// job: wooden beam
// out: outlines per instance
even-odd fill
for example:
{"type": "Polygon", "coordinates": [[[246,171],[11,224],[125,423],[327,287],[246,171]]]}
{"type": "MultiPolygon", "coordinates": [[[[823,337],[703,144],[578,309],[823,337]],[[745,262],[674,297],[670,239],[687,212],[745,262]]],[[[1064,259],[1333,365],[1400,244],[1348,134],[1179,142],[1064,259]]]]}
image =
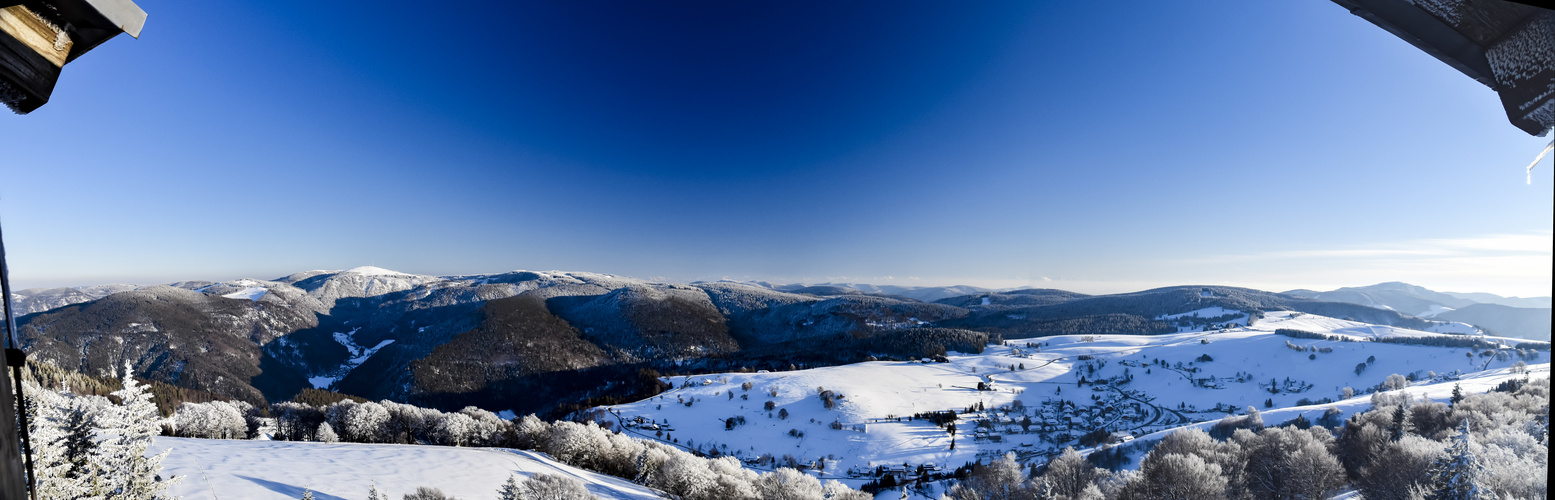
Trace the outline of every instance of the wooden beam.
{"type": "Polygon", "coordinates": [[[7,34],[0,32],[0,101],[13,111],[22,114],[28,113],[48,102],[61,71],[60,67],[55,66],[21,42],[7,34]]]}
{"type": "Polygon", "coordinates": [[[23,5],[15,5],[0,9],[0,30],[25,45],[57,67],[61,67],[66,63],[73,42],[68,34],[62,29],[38,15],[23,5]]]}
{"type": "Polygon", "coordinates": [[[26,114],[48,102],[61,71],[65,57],[69,52],[68,36],[62,41],[54,31],[54,27],[23,6],[13,5],[0,9],[0,101],[16,113],[26,114]],[[56,50],[55,40],[63,42],[64,50],[56,50]]]}

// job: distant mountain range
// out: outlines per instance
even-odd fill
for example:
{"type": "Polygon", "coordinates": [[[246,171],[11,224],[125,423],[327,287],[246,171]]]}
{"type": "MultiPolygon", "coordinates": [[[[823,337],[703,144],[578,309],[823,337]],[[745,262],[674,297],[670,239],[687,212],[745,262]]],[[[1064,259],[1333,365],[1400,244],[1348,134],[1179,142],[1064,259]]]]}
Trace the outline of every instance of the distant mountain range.
{"type": "MultiPolygon", "coordinates": [[[[1052,289],[990,290],[973,287],[906,287],[853,284],[785,285],[739,282],[666,284],[596,273],[516,271],[496,274],[453,276],[414,275],[373,267],[309,271],[269,280],[197,281],[147,286],[122,285],[21,291],[16,294],[24,345],[35,358],[90,375],[109,376],[127,361],[144,377],[254,402],[286,400],[305,388],[323,388],[376,399],[390,399],[455,409],[471,404],[522,411],[565,410],[569,405],[628,399],[639,383],[654,384],[651,371],[736,371],[848,363],[881,357],[917,359],[951,351],[978,352],[992,339],[1079,333],[1155,334],[1206,328],[1264,311],[1291,310],[1382,325],[1432,330],[1450,324],[1400,313],[1401,308],[1218,286],[1177,286],[1124,294],[1090,295],[1052,289]],[[1213,308],[1228,312],[1225,317],[1170,316],[1213,308]]],[[[1496,315],[1467,307],[1447,313],[1496,315]]]]}
{"type": "Polygon", "coordinates": [[[1517,298],[1484,293],[1436,292],[1419,286],[1398,282],[1390,282],[1363,287],[1350,287],[1324,292],[1300,289],[1284,292],[1285,294],[1327,301],[1345,302],[1393,310],[1423,318],[1468,323],[1498,335],[1540,340],[1550,340],[1551,318],[1551,297],[1517,298]]]}

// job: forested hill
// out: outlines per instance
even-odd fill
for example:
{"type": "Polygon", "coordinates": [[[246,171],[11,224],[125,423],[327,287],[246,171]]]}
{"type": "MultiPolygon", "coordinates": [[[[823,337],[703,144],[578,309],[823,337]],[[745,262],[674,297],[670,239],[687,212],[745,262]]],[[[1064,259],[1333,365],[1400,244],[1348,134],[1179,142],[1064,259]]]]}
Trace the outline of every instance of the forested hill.
{"type": "Polygon", "coordinates": [[[920,358],[952,351],[975,352],[990,340],[1070,333],[1167,333],[1273,310],[1295,310],[1379,324],[1420,328],[1429,322],[1386,310],[1230,287],[1180,286],[1123,294],[1094,296],[1058,290],[984,291],[925,302],[901,294],[933,296],[964,288],[861,290],[861,286],[776,287],[734,282],[667,284],[596,273],[518,271],[498,274],[437,277],[365,267],[342,271],[307,271],[275,279],[83,288],[78,294],[32,290],[30,307],[42,307],[97,294],[103,295],[21,317],[20,332],[31,355],[68,370],[110,378],[127,360],[140,377],[258,403],[290,399],[305,388],[330,389],[370,398],[422,403],[457,409],[465,404],[500,404],[538,412],[566,402],[607,401],[653,389],[645,370],[676,374],[708,370],[771,369],[848,363],[879,357],[920,358]],[[1227,318],[1166,317],[1216,307],[1229,311],[1227,318]]]}
{"type": "Polygon", "coordinates": [[[1341,302],[1329,302],[1243,288],[1218,286],[1174,286],[1129,293],[1093,296],[1057,290],[1037,289],[987,293],[939,300],[945,304],[955,304],[970,310],[965,317],[939,322],[941,326],[971,329],[1001,334],[1008,338],[1017,338],[1086,333],[1156,334],[1177,332],[1180,327],[1202,327],[1216,322],[1214,318],[1162,318],[1198,310],[1218,308],[1228,312],[1219,322],[1229,322],[1241,315],[1273,310],[1292,310],[1369,323],[1420,329],[1429,328],[1432,322],[1388,310],[1341,302]],[[1190,319],[1204,319],[1195,324],[1190,319]]]}

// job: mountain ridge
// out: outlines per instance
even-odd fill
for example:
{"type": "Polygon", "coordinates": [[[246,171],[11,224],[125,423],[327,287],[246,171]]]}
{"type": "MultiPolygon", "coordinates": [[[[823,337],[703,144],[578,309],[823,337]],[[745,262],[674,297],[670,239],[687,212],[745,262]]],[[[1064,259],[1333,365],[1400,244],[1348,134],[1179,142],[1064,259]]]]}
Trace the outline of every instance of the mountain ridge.
{"type": "Polygon", "coordinates": [[[1345,302],[1329,302],[1243,288],[1190,285],[1102,296],[1047,289],[988,290],[931,301],[851,287],[782,289],[744,282],[660,283],[600,273],[531,271],[437,277],[364,267],[338,271],[306,271],[271,280],[254,279],[95,289],[105,296],[24,316],[19,325],[26,347],[53,364],[92,374],[110,373],[129,360],[139,376],[255,401],[288,399],[304,388],[332,389],[364,397],[459,407],[480,402],[512,404],[511,391],[520,390],[541,394],[519,410],[540,411],[579,397],[616,397],[612,391],[630,391],[639,370],[684,371],[843,364],[879,357],[911,359],[941,355],[948,349],[977,350],[979,342],[1074,333],[1159,334],[1201,330],[1274,310],[1299,311],[1386,325],[1425,329],[1439,322],[1345,302]],[[1224,318],[1179,317],[1184,313],[1216,307],[1233,312],[1224,318]],[[469,381],[449,377],[454,373],[472,374],[469,381]]]}

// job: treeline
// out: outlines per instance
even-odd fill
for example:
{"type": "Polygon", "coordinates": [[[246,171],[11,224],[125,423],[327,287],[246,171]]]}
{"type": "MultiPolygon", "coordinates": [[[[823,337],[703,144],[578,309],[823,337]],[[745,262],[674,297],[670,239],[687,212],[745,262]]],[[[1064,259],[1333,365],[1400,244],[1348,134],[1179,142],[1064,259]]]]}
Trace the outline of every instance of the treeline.
{"type": "Polygon", "coordinates": [[[1458,348],[1485,349],[1495,349],[1501,346],[1497,343],[1491,342],[1480,338],[1467,336],[1439,336],[1417,337],[1394,336],[1392,337],[1381,337],[1370,339],[1374,342],[1395,344],[1458,348]]]}
{"type": "MultiPolygon", "coordinates": [[[[96,377],[66,370],[46,361],[29,357],[22,372],[24,380],[29,381],[43,387],[85,396],[107,396],[113,399],[112,393],[123,388],[122,382],[117,379],[96,377]]],[[[160,416],[169,416],[183,402],[205,402],[232,399],[207,391],[177,386],[154,380],[139,379],[151,395],[160,416]]]]}
{"type": "Polygon", "coordinates": [[[1188,428],[1166,436],[1145,454],[1138,470],[1112,472],[1096,465],[1120,466],[1128,461],[1123,451],[1138,444],[1098,449],[1087,458],[1069,448],[1050,462],[1027,473],[1017,462],[1013,453],[985,465],[975,465],[967,478],[946,493],[953,500],[990,499],[1092,499],[1227,498],[1232,499],[1327,498],[1350,484],[1368,499],[1395,500],[1426,498],[1546,498],[1548,467],[1547,424],[1550,380],[1515,379],[1486,394],[1464,395],[1456,391],[1451,403],[1412,400],[1408,394],[1374,394],[1372,409],[1340,422],[1338,410],[1331,410],[1315,423],[1301,416],[1268,428],[1255,408],[1245,416],[1229,417],[1206,431],[1188,428]]]}
{"type": "Polygon", "coordinates": [[[910,328],[906,329],[871,332],[862,337],[854,339],[854,348],[861,348],[876,353],[917,358],[946,355],[950,351],[978,354],[982,353],[988,344],[1002,342],[1000,335],[961,329],[943,328],[910,328]]]}
{"type": "Polygon", "coordinates": [[[1002,312],[978,317],[945,321],[937,324],[944,326],[973,329],[1000,334],[1011,339],[1067,335],[1092,334],[1117,334],[1152,335],[1174,333],[1178,330],[1173,324],[1138,315],[1117,313],[1047,319],[1028,316],[1016,313],[1002,312]]]}
{"type": "MultiPolygon", "coordinates": [[[[1383,343],[1456,348],[1484,349],[1493,350],[1502,348],[1501,344],[1483,339],[1477,336],[1457,335],[1442,335],[1438,336],[1414,337],[1401,336],[1372,338],[1368,341],[1383,343]]],[[[1296,329],[1281,328],[1274,330],[1276,334],[1293,338],[1304,339],[1352,342],[1357,340],[1346,336],[1322,334],[1296,329]]],[[[1531,351],[1539,350],[1549,351],[1551,343],[1532,341],[1518,343],[1511,348],[1518,350],[1531,351]]]]}
{"type": "Polygon", "coordinates": [[[1349,342],[1354,340],[1346,336],[1322,334],[1297,329],[1279,328],[1274,331],[1275,334],[1299,339],[1323,340],[1334,341],[1349,342]]]}

